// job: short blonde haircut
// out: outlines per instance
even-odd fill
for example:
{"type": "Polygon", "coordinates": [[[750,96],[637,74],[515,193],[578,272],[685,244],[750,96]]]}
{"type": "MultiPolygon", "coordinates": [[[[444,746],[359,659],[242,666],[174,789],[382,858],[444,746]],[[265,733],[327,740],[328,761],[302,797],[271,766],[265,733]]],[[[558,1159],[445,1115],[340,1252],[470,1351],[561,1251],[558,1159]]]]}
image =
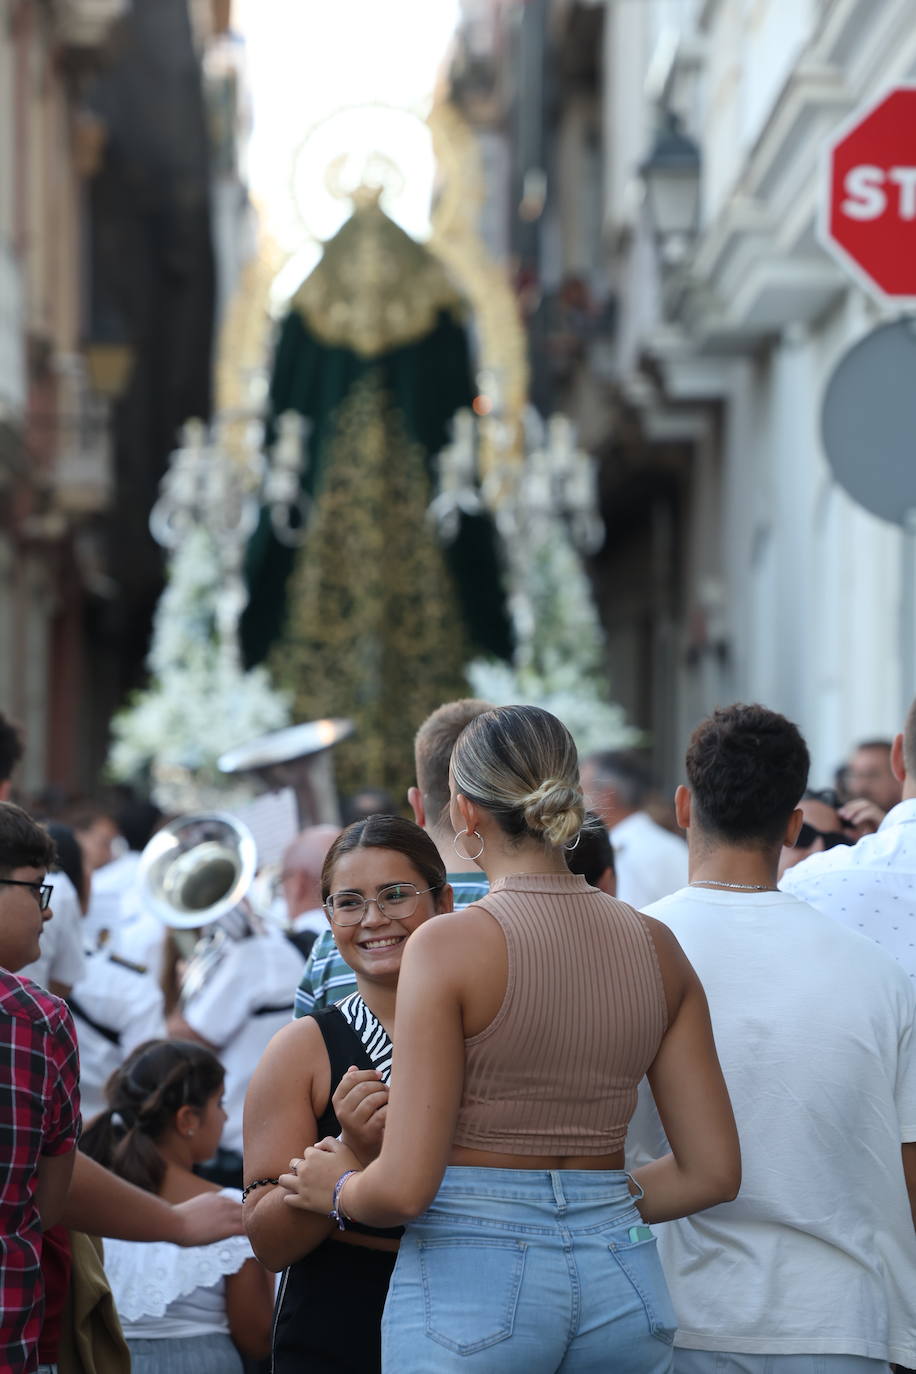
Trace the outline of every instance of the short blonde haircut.
{"type": "Polygon", "coordinates": [[[428,821],[437,826],[447,822],[449,799],[449,764],[455,743],[466,726],[480,714],[493,709],[491,703],[479,699],[465,698],[443,704],[429,715],[418,730],[415,739],[415,765],[417,785],[424,798],[428,821]]]}
{"type": "Polygon", "coordinates": [[[568,729],[553,715],[534,706],[506,706],[482,713],[469,723],[457,740],[450,762],[456,789],[474,803],[491,812],[505,832],[513,838],[536,837],[555,847],[570,841],[581,829],[586,812],[579,777],[577,750],[568,729]]]}

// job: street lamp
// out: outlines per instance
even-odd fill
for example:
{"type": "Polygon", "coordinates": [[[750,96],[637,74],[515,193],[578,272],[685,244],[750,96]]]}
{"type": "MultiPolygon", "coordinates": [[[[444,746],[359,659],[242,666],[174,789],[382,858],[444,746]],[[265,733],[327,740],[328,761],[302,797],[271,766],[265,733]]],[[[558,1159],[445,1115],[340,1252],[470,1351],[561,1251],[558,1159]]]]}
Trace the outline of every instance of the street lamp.
{"type": "Polygon", "coordinates": [[[660,124],[650,153],[639,169],[645,190],[649,218],[663,265],[671,267],[684,260],[696,237],[699,229],[701,155],[698,145],[682,131],[680,117],[668,107],[660,111],[660,124]]]}

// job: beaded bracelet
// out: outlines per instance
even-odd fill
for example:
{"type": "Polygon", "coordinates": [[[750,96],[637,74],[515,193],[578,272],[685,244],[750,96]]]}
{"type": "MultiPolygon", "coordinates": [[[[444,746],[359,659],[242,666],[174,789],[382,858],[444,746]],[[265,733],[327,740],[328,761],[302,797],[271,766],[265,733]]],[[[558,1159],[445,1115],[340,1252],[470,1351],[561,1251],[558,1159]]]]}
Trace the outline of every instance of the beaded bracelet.
{"type": "Polygon", "coordinates": [[[244,1188],[242,1192],[242,1200],[243,1202],[252,1191],[257,1188],[263,1186],[279,1184],[279,1178],[275,1177],[257,1179],[253,1181],[244,1188]]]}
{"type": "Polygon", "coordinates": [[[361,1172],[357,1169],[351,1169],[344,1172],[338,1179],[334,1187],[333,1193],[332,1208],[328,1215],[330,1219],[336,1222],[338,1229],[342,1231],[346,1229],[347,1223],[350,1220],[343,1211],[341,1203],[341,1194],[346,1181],[356,1173],[361,1172]]]}

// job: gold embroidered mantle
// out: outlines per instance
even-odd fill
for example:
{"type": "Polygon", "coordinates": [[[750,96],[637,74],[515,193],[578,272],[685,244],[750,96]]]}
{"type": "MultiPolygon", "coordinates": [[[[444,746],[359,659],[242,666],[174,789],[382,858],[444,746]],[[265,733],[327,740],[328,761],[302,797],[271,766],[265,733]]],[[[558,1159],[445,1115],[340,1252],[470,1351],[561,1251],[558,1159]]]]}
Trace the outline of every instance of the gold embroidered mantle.
{"type": "Polygon", "coordinates": [[[357,736],[340,746],[335,755],[337,778],[344,793],[368,784],[382,786],[401,798],[412,781],[413,735],[425,717],[443,701],[467,695],[463,666],[468,654],[461,613],[427,510],[429,491],[422,449],[411,438],[375,367],[364,374],[338,409],[330,442],[326,481],[318,498],[308,537],[299,554],[291,585],[290,611],[284,639],[273,650],[272,667],[278,681],[293,694],[295,719],[307,720],[339,713],[355,720],[357,736]]]}
{"type": "Polygon", "coordinates": [[[460,317],[463,313],[461,300],[440,261],[386,216],[377,203],[359,204],[350,218],[327,244],[321,261],[298,290],[292,302],[311,332],[326,345],[350,349],[362,358],[372,358],[419,340],[433,330],[440,312],[447,309],[460,317]]]}

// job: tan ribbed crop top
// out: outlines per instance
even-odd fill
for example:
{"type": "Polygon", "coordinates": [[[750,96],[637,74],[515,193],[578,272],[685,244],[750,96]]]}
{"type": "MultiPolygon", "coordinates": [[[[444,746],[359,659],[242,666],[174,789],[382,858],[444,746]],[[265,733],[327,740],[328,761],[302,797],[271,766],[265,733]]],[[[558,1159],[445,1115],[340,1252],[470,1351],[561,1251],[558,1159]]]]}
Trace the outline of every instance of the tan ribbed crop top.
{"type": "Polygon", "coordinates": [[[636,1103],[638,1083],[653,1060],[667,1025],[667,1009],[660,968],[646,919],[632,908],[591,887],[579,874],[513,876],[495,882],[488,895],[474,904],[485,909],[503,928],[508,954],[508,977],[505,998],[494,1020],[479,1034],[467,1039],[464,1087],[454,1144],[501,1153],[584,1155],[610,1154],[622,1148],[636,1103]]]}

